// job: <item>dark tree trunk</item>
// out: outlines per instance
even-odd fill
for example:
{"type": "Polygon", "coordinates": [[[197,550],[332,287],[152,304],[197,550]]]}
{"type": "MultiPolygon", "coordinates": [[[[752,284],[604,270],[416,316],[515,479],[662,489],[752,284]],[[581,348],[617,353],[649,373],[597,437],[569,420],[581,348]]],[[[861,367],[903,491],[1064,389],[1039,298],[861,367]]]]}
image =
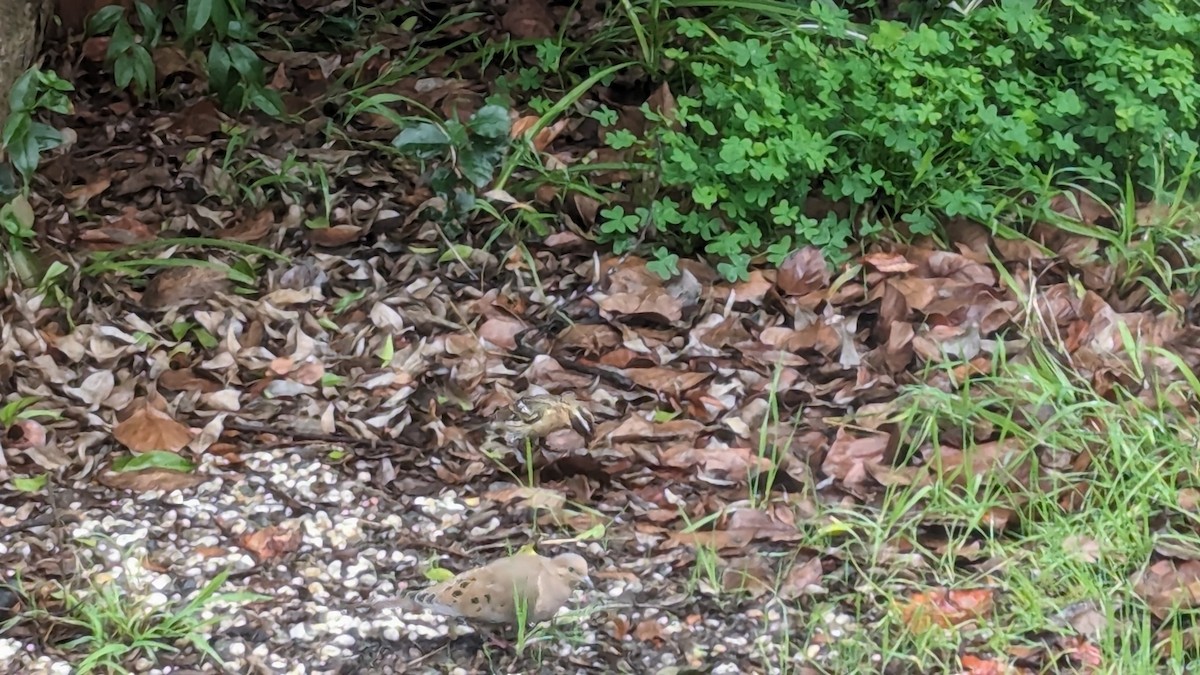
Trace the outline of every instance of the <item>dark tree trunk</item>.
{"type": "Polygon", "coordinates": [[[15,81],[33,62],[40,49],[40,42],[48,12],[49,0],[0,0],[0,123],[6,118],[8,111],[8,92],[15,81]]]}

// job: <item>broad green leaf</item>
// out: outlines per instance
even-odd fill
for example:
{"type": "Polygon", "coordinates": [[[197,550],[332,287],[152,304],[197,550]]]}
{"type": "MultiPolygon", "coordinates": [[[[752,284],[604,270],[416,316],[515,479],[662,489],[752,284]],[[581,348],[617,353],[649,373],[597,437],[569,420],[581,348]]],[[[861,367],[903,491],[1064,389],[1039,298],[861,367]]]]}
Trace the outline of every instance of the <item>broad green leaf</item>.
{"type": "Polygon", "coordinates": [[[439,583],[454,578],[454,573],[446,569],[438,567],[432,567],[424,571],[424,576],[432,582],[439,583]]]}
{"type": "Polygon", "coordinates": [[[46,485],[48,478],[48,474],[41,474],[34,477],[18,477],[12,479],[13,486],[17,491],[33,493],[39,491],[46,485]]]}
{"type": "Polygon", "coordinates": [[[422,156],[429,156],[429,153],[440,152],[450,145],[450,138],[445,129],[439,125],[431,123],[423,123],[416,126],[404,129],[393,139],[392,145],[403,152],[413,153],[422,156]]]}
{"type": "Polygon", "coordinates": [[[438,259],[438,263],[441,264],[452,261],[467,260],[475,250],[471,247],[464,244],[458,244],[453,246],[443,253],[438,259]]]}
{"type": "Polygon", "coordinates": [[[189,38],[199,33],[208,23],[213,11],[213,6],[214,2],[224,2],[224,0],[187,0],[185,25],[186,31],[184,37],[189,38]]]}
{"type": "Polygon", "coordinates": [[[491,104],[481,107],[470,119],[470,129],[473,134],[492,139],[502,139],[508,136],[511,126],[507,109],[498,105],[491,104]]]}
{"type": "Polygon", "coordinates": [[[92,14],[88,19],[86,27],[86,33],[90,36],[105,34],[110,33],[115,27],[118,21],[122,19],[125,12],[125,8],[119,4],[104,6],[92,14]]]}

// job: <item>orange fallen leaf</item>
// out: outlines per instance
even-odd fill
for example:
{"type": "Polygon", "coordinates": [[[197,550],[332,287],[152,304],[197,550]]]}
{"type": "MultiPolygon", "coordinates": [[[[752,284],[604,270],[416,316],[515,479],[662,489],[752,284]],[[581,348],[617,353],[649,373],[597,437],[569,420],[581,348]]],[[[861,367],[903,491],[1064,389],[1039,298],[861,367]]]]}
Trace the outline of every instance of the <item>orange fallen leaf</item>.
{"type": "Polygon", "coordinates": [[[952,589],[936,589],[926,592],[913,594],[900,608],[901,616],[913,632],[923,632],[934,626],[945,628],[955,627],[985,617],[991,613],[994,603],[994,591],[984,588],[962,590],[952,589]]]}
{"type": "Polygon", "coordinates": [[[116,440],[134,452],[164,451],[179,452],[192,440],[192,434],[188,427],[173,419],[169,414],[150,406],[143,398],[133,413],[114,427],[113,435],[116,440]]]}
{"type": "Polygon", "coordinates": [[[652,642],[656,647],[665,643],[665,636],[662,626],[654,619],[647,619],[638,623],[634,629],[632,634],[638,640],[645,642],[652,642]]]}
{"type": "Polygon", "coordinates": [[[298,548],[301,538],[300,532],[296,530],[287,530],[278,526],[272,526],[258,531],[245,533],[239,538],[239,544],[252,553],[262,562],[294,551],[298,548]]]}

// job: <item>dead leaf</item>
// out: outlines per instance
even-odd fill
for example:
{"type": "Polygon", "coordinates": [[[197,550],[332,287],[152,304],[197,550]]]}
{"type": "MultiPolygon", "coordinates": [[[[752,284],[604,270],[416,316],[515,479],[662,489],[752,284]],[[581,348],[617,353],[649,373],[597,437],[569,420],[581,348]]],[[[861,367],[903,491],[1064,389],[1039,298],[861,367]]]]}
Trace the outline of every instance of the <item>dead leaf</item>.
{"type": "Polygon", "coordinates": [[[711,377],[711,373],[687,371],[662,367],[653,367],[649,368],[626,368],[620,372],[638,385],[657,392],[677,396],[695,388],[711,377]]]}
{"type": "Polygon", "coordinates": [[[501,26],[511,34],[513,38],[520,40],[549,38],[556,35],[556,20],[549,10],[549,3],[545,0],[515,0],[510,5],[501,20],[501,26]]]}
{"type": "Polygon", "coordinates": [[[821,467],[822,472],[849,485],[860,484],[868,478],[868,468],[875,465],[890,465],[891,459],[889,449],[891,438],[889,434],[878,432],[857,436],[853,435],[844,427],[839,429],[827,452],[821,467]]]}
{"type": "Polygon", "coordinates": [[[1137,594],[1142,597],[1156,617],[1163,619],[1176,609],[1189,609],[1200,605],[1200,561],[1186,561],[1177,565],[1173,560],[1164,559],[1157,562],[1148,568],[1133,575],[1134,589],[1137,594]]]}
{"type": "Polygon", "coordinates": [[[806,246],[790,254],[780,265],[777,283],[780,289],[784,294],[797,296],[804,295],[827,288],[831,280],[831,271],[823,254],[817,247],[806,246]]]}
{"type": "Polygon", "coordinates": [[[99,475],[98,479],[102,484],[115,489],[124,489],[136,492],[145,492],[157,490],[171,491],[193,487],[206,480],[205,476],[192,473],[186,473],[157,468],[150,468],[132,472],[116,472],[108,471],[99,475]]]}
{"type": "Polygon", "coordinates": [[[142,298],[143,305],[149,309],[162,309],[193,303],[212,298],[218,293],[227,291],[232,284],[224,270],[214,268],[188,265],[181,267],[171,267],[158,272],[147,286],[142,298]]]}
{"type": "Polygon", "coordinates": [[[814,591],[814,587],[819,587],[819,583],[824,575],[823,566],[820,558],[814,556],[801,564],[792,563],[778,591],[782,599],[793,600],[814,591]]]}
{"type": "Polygon", "coordinates": [[[179,453],[192,439],[191,431],[184,425],[176,421],[166,413],[151,406],[142,398],[134,404],[134,412],[114,427],[113,435],[116,440],[126,447],[135,452],[167,451],[179,453]]]}
{"type": "Polygon", "coordinates": [[[301,531],[294,529],[286,529],[281,526],[272,526],[259,530],[243,534],[239,539],[239,544],[244,548],[254,554],[260,562],[273,559],[294,551],[298,549],[301,539],[301,531]]]}
{"type": "Polygon", "coordinates": [[[666,642],[666,635],[662,624],[656,619],[644,619],[639,622],[632,632],[633,637],[638,640],[644,642],[648,642],[657,648],[666,642]]]}
{"type": "Polygon", "coordinates": [[[1089,225],[1094,224],[1103,219],[1112,218],[1112,213],[1105,204],[1097,200],[1089,193],[1074,188],[1058,194],[1051,201],[1049,206],[1051,210],[1089,225]]]}
{"type": "Polygon", "coordinates": [[[949,589],[936,589],[911,595],[899,608],[904,621],[913,632],[922,633],[935,626],[942,628],[951,628],[986,618],[991,614],[994,603],[994,594],[991,589],[978,588],[965,590],[949,589]]]}
{"type": "Polygon", "coordinates": [[[310,241],[319,246],[331,248],[343,246],[359,240],[366,232],[362,227],[346,224],[340,224],[325,228],[309,229],[307,233],[310,241]]]}

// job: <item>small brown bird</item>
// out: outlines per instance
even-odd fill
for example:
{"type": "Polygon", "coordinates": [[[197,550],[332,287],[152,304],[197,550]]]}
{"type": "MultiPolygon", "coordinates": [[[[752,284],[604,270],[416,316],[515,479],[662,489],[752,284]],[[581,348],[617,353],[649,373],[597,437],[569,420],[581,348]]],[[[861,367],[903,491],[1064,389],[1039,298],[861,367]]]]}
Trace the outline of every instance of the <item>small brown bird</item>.
{"type": "Polygon", "coordinates": [[[576,585],[582,583],[591,586],[586,559],[576,554],[568,553],[549,558],[530,552],[522,552],[461,573],[453,578],[410,595],[415,603],[440,614],[475,620],[486,624],[516,626],[522,613],[527,623],[539,623],[552,618],[569,599],[576,585]]]}
{"type": "Polygon", "coordinates": [[[504,434],[505,440],[512,444],[526,438],[542,438],[558,430],[571,428],[590,441],[592,437],[594,421],[593,414],[569,392],[561,396],[549,395],[536,395],[520,399],[506,409],[507,414],[501,419],[495,422],[494,426],[504,434]]]}

